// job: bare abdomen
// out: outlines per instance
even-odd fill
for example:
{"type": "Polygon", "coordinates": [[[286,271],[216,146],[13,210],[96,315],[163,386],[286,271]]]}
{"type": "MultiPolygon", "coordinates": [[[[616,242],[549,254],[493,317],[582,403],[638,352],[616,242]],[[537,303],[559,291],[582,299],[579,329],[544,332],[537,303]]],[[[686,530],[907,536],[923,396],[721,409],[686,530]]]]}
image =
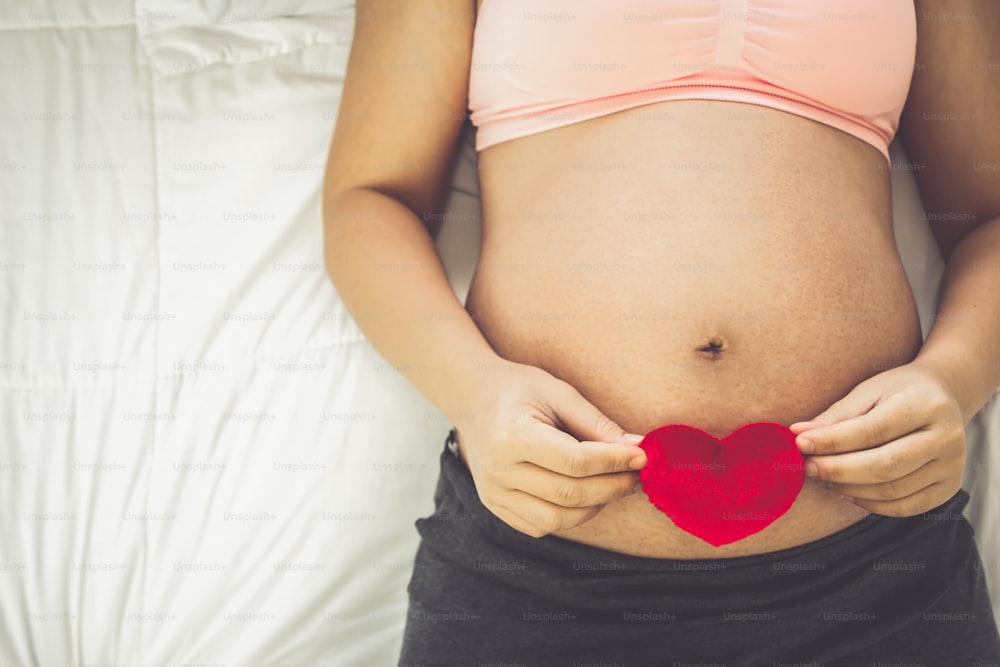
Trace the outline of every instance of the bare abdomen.
{"type": "MultiPolygon", "coordinates": [[[[693,101],[650,105],[492,147],[480,156],[485,242],[466,306],[495,350],[505,358],[538,366],[569,382],[624,429],[641,434],[667,423],[688,423],[721,437],[749,421],[789,423],[813,417],[865,378],[912,359],[921,343],[916,308],[892,238],[888,173],[876,150],[839,131],[782,112],[741,104],[693,101]]],[[[679,530],[640,494],[608,505],[596,518],[559,536],[626,553],[655,557],[694,558],[762,553],[818,539],[858,520],[865,512],[809,481],[788,514],[757,535],[717,549],[679,530]]]]}

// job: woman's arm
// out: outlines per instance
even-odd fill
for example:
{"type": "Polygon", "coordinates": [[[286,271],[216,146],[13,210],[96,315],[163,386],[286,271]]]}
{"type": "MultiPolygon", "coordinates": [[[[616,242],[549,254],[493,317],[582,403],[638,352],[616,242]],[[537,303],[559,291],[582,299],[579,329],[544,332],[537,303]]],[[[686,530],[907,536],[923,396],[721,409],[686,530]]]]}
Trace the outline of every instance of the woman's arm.
{"type": "Polygon", "coordinates": [[[637,442],[566,383],[537,368],[501,359],[492,349],[454,293],[432,242],[433,229],[424,221],[439,219],[438,212],[466,108],[473,28],[474,0],[360,0],[357,23],[338,119],[330,149],[323,198],[325,258],[328,272],[345,304],[373,346],[456,426],[462,456],[467,461],[484,505],[513,527],[535,537],[572,527],[592,518],[606,502],[632,493],[646,457],[637,442]]]}
{"type": "Polygon", "coordinates": [[[942,284],[936,320],[916,360],[937,371],[945,379],[961,408],[964,422],[968,422],[1000,386],[1000,4],[993,0],[951,0],[947,2],[918,1],[918,38],[917,65],[900,130],[910,158],[922,165],[915,173],[932,230],[947,264],[942,284]]]}
{"type": "Polygon", "coordinates": [[[431,237],[437,231],[426,223],[440,207],[465,113],[474,15],[470,0],[364,0],[358,2],[355,32],[337,121],[330,147],[323,196],[325,257],[328,273],[344,303],[374,347],[436,406],[451,418],[459,410],[453,388],[479,364],[490,364],[495,356],[453,292],[431,237]]]}
{"type": "Polygon", "coordinates": [[[965,465],[965,425],[1000,386],[1000,40],[1000,4],[994,0],[916,0],[918,38],[916,65],[899,132],[910,156],[921,167],[915,171],[932,231],[947,263],[934,324],[914,361],[868,379],[813,420],[793,425],[802,452],[810,456],[806,471],[872,512],[897,516],[912,516],[942,504],[961,487],[965,465]]]}

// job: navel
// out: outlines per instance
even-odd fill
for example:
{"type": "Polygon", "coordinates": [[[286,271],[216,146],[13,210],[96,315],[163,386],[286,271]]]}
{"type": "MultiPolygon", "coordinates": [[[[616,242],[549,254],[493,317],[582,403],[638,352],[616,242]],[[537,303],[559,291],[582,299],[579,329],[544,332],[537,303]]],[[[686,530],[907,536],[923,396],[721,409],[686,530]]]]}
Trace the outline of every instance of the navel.
{"type": "Polygon", "coordinates": [[[702,345],[696,348],[696,353],[700,356],[709,360],[716,360],[720,359],[724,351],[728,349],[726,342],[720,337],[716,336],[712,336],[702,345]]]}

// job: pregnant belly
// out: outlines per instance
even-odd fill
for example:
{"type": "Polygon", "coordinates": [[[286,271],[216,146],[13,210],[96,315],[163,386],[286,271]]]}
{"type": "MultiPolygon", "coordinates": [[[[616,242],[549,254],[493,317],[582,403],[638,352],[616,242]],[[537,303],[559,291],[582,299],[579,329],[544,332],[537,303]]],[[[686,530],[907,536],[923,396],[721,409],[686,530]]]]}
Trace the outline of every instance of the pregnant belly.
{"type": "MultiPolygon", "coordinates": [[[[815,416],[865,378],[914,358],[921,340],[915,306],[893,242],[885,162],[873,149],[835,130],[773,110],[715,102],[672,102],[638,109],[496,146],[481,156],[485,240],[466,306],[495,350],[505,358],[538,366],[566,381],[626,430],[642,434],[668,423],[690,424],[720,438],[748,422],[771,421],[786,425],[815,416]],[[759,146],[768,136],[773,138],[765,155],[759,146]]],[[[714,547],[679,529],[641,493],[610,503],[593,519],[558,536],[633,555],[678,558],[708,558],[768,552],[818,539],[858,521],[866,512],[808,479],[789,511],[761,532],[723,547],[714,547]]]]}

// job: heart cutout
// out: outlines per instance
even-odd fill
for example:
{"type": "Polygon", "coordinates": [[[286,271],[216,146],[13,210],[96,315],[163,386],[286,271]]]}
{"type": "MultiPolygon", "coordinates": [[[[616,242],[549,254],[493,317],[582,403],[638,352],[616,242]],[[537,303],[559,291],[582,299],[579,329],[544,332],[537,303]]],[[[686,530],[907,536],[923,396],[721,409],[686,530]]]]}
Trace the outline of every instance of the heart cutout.
{"type": "Polygon", "coordinates": [[[665,425],[647,433],[639,446],[647,453],[647,463],[640,472],[640,478],[650,502],[668,516],[679,528],[715,546],[732,543],[762,530],[788,511],[803,486],[806,462],[795,445],[795,434],[783,425],[771,422],[748,423],[721,440],[702,430],[682,424],[665,425]]]}

